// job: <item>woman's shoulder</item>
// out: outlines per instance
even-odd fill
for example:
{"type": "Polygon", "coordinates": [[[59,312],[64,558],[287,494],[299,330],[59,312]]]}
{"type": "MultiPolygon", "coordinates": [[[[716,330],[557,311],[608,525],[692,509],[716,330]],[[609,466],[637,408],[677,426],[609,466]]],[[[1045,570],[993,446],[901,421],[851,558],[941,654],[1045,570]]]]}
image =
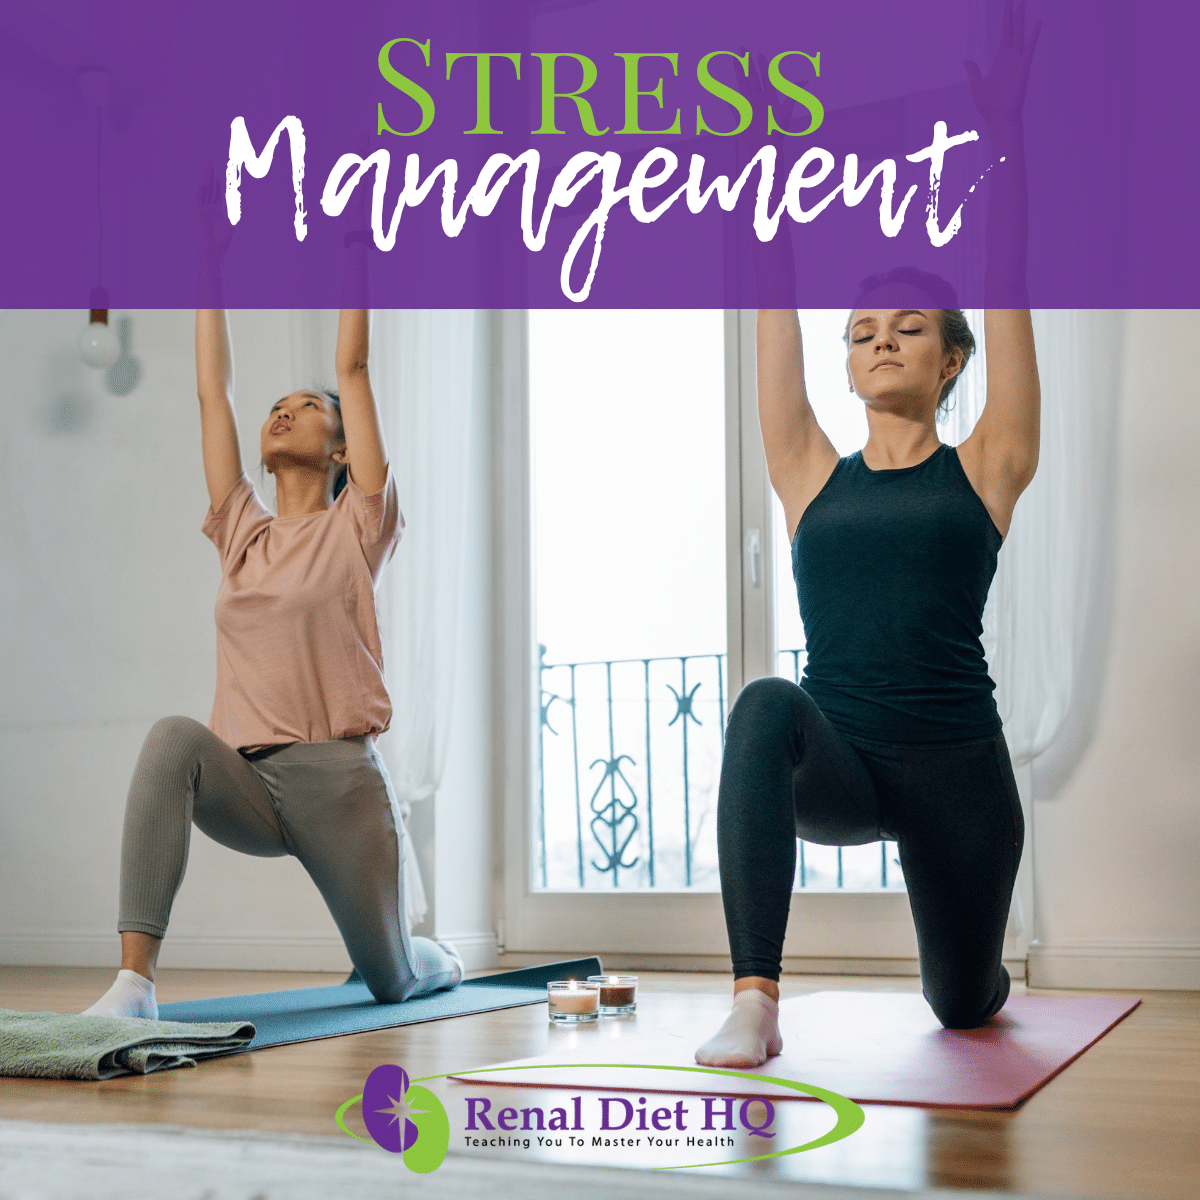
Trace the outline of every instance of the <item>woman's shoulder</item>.
{"type": "Polygon", "coordinates": [[[244,472],[217,509],[210,508],[201,527],[202,531],[216,546],[221,556],[223,566],[230,561],[239,546],[244,551],[246,545],[273,520],[274,516],[261,500],[248,476],[244,472]]]}
{"type": "Polygon", "coordinates": [[[390,556],[405,529],[405,521],[399,506],[395,476],[388,465],[384,486],[377,492],[365,495],[354,481],[352,473],[348,474],[346,486],[336,499],[333,507],[346,517],[363,552],[374,577],[390,556]]]}

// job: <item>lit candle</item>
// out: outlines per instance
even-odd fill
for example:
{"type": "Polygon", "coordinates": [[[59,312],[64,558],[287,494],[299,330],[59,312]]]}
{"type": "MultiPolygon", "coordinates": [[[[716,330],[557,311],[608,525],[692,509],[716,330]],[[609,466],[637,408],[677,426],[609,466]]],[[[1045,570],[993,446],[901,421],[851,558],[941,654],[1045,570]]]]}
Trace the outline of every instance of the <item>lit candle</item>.
{"type": "Polygon", "coordinates": [[[584,983],[574,980],[549,982],[548,987],[549,1016],[552,1021],[567,1023],[577,1023],[597,1020],[599,1013],[599,985],[591,981],[584,983]]]}
{"type": "Polygon", "coordinates": [[[624,1015],[636,1011],[636,1000],[638,977],[630,975],[604,975],[589,977],[589,982],[597,985],[599,989],[599,1002],[601,1015],[624,1015]]]}

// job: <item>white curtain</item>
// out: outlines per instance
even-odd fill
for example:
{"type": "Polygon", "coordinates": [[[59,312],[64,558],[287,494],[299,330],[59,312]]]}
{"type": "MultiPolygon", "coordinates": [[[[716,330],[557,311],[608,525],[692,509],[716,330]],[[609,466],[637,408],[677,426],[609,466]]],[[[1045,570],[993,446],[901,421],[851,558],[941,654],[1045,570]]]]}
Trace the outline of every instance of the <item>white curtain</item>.
{"type": "MultiPolygon", "coordinates": [[[[392,725],[380,743],[406,825],[414,803],[433,797],[442,779],[453,696],[464,541],[465,499],[473,401],[477,323],[473,310],[379,310],[372,313],[370,373],[407,528],[390,565],[385,569],[377,595],[388,687],[393,707],[392,725]]],[[[337,313],[298,311],[292,315],[293,368],[297,387],[332,382],[337,313]]],[[[406,869],[408,916],[414,922],[423,919],[428,903],[410,837],[406,869]]]]}
{"type": "Polygon", "coordinates": [[[337,310],[289,310],[288,317],[291,375],[291,387],[295,390],[317,387],[336,389],[335,355],[338,317],[337,310]]]}
{"type": "MultiPolygon", "coordinates": [[[[1042,397],[1041,450],[1036,477],[1017,503],[984,615],[983,642],[1029,828],[1032,796],[1052,796],[1070,774],[1089,741],[1106,646],[1111,578],[1116,439],[1123,313],[1111,311],[1043,310],[1032,313],[1042,397]]],[[[970,433],[984,404],[986,352],[982,309],[966,313],[980,348],[956,390],[957,400],[942,436],[955,445],[970,433]]],[[[1024,854],[1013,898],[1012,924],[1020,953],[1030,937],[1026,915],[1032,904],[1031,854],[1024,854]]]]}
{"type": "MultiPolygon", "coordinates": [[[[388,683],[393,705],[392,725],[383,746],[401,810],[407,820],[411,804],[433,797],[443,776],[455,680],[463,561],[470,424],[474,408],[476,319],[474,310],[381,310],[373,313],[370,370],[407,528],[379,592],[388,683]]],[[[413,922],[422,919],[428,907],[415,856],[410,853],[407,865],[408,910],[413,922]]]]}
{"type": "MultiPolygon", "coordinates": [[[[1094,699],[1093,669],[1103,650],[1109,553],[1111,542],[1122,313],[1112,311],[1040,310],[1032,313],[1042,393],[1041,454],[1035,478],[1016,506],[984,617],[984,645],[1014,766],[1021,767],[1044,755],[1064,732],[1072,715],[1078,718],[1094,699]]],[[[983,311],[966,314],[983,351],[970,365],[944,433],[945,440],[957,445],[972,429],[984,402],[983,311]]]]}

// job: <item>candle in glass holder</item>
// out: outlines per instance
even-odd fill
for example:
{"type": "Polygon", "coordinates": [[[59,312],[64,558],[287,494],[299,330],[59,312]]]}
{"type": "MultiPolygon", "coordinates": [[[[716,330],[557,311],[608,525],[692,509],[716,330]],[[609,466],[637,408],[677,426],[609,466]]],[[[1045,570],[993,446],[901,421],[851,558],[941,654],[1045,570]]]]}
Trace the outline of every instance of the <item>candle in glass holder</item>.
{"type": "Polygon", "coordinates": [[[601,1015],[625,1015],[636,1011],[636,1001],[638,977],[629,975],[590,976],[588,982],[599,986],[599,1010],[601,1015]]]}
{"type": "Polygon", "coordinates": [[[599,1013],[599,985],[593,982],[582,982],[574,980],[548,982],[548,996],[549,1016],[552,1022],[572,1024],[597,1020],[599,1013]]]}

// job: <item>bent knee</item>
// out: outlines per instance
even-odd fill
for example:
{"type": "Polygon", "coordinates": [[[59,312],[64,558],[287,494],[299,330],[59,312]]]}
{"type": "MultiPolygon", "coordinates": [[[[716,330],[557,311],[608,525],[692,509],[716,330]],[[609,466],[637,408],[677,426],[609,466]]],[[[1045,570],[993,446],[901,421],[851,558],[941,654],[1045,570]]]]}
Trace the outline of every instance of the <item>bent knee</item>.
{"type": "Polygon", "coordinates": [[[1010,979],[1006,970],[1002,967],[999,982],[991,994],[982,996],[979,990],[949,989],[925,993],[926,998],[943,1028],[958,1030],[972,1029],[983,1025],[1002,1008],[1008,997],[1010,986],[1010,979]]]}
{"type": "Polygon", "coordinates": [[[936,1017],[943,1028],[953,1030],[973,1029],[983,1024],[988,1018],[982,1015],[984,1009],[978,1004],[973,1005],[952,1001],[938,1003],[930,1002],[936,1017]]]}
{"type": "Polygon", "coordinates": [[[134,774],[133,792],[156,796],[169,781],[190,781],[213,749],[216,736],[205,726],[188,716],[170,716],[157,721],[148,733],[143,743],[134,774]],[[139,781],[146,786],[138,787],[139,781]]]}
{"type": "Polygon", "coordinates": [[[817,712],[815,703],[802,688],[787,680],[777,677],[763,677],[750,682],[741,690],[730,714],[729,725],[729,736],[773,736],[793,729],[809,707],[817,712]]]}
{"type": "Polygon", "coordinates": [[[363,978],[376,1003],[387,1004],[400,1003],[410,998],[415,990],[416,982],[411,980],[406,984],[397,978],[383,979],[375,979],[363,978]]]}
{"type": "Polygon", "coordinates": [[[152,726],[144,741],[143,752],[149,750],[153,752],[160,753],[194,748],[211,741],[214,736],[207,727],[194,719],[186,716],[169,716],[160,719],[152,726]]]}

